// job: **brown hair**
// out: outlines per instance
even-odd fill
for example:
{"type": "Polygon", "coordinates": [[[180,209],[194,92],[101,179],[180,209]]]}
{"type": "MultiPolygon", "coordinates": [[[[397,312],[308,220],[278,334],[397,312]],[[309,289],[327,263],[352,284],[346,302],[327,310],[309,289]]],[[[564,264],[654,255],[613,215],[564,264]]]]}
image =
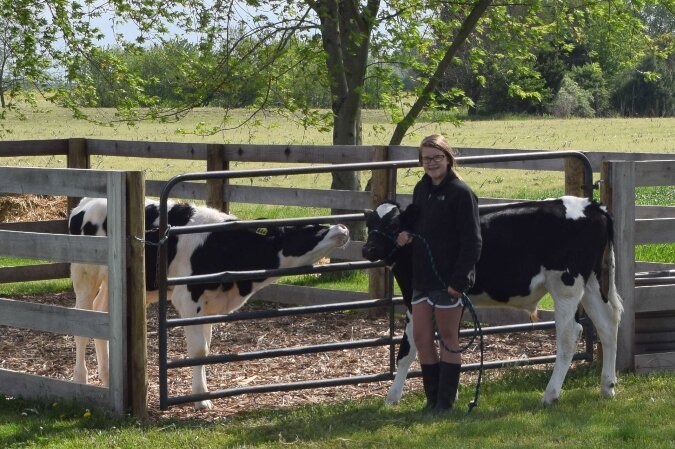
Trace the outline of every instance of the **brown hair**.
{"type": "Polygon", "coordinates": [[[443,135],[435,134],[424,137],[418,149],[419,164],[423,165],[421,153],[421,149],[424,147],[429,147],[437,149],[441,151],[446,155],[448,162],[448,170],[454,172],[454,168],[456,167],[456,159],[455,161],[456,152],[447,141],[443,135]]]}

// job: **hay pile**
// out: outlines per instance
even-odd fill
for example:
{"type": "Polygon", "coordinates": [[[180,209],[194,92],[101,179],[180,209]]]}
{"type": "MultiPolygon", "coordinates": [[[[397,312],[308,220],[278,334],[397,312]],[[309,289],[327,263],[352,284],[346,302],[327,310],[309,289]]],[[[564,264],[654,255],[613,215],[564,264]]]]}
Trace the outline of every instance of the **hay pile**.
{"type": "Polygon", "coordinates": [[[27,194],[22,195],[0,195],[0,222],[38,221],[67,218],[67,201],[66,197],[58,197],[27,194]]]}

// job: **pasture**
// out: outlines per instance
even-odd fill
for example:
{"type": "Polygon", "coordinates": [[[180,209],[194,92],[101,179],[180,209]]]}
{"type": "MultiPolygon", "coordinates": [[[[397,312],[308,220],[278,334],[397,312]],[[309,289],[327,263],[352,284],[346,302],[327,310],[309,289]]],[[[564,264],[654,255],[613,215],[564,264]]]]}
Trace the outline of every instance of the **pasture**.
{"type": "MultiPolygon", "coordinates": [[[[286,408],[283,403],[253,407],[256,411],[237,412],[224,421],[221,416],[192,414],[180,417],[156,414],[148,424],[125,419],[114,419],[67,404],[38,404],[0,397],[0,447],[51,447],[55,448],[104,447],[234,447],[364,447],[600,447],[609,444],[613,447],[672,447],[675,442],[673,396],[675,383],[672,375],[620,376],[617,399],[609,401],[599,400],[597,390],[598,371],[583,364],[570,371],[561,403],[546,409],[537,403],[549,375],[540,369],[512,369],[488,375],[482,390],[481,406],[469,416],[462,408],[445,417],[421,415],[422,395],[406,394],[401,406],[385,408],[378,391],[354,401],[334,400],[326,404],[286,408]],[[654,415],[665,428],[652,431],[654,415]]],[[[442,131],[457,146],[472,146],[578,150],[643,151],[675,153],[675,119],[646,120],[624,119],[572,120],[531,119],[517,120],[470,121],[458,128],[448,124],[423,123],[404,143],[414,145],[423,135],[442,131]]],[[[199,110],[179,124],[102,127],[71,121],[57,111],[13,125],[14,133],[2,137],[8,140],[65,137],[94,137],[137,140],[217,142],[329,144],[330,134],[316,134],[269,118],[260,129],[233,131],[205,138],[175,132],[179,128],[189,129],[202,121],[217,120],[218,111],[199,110]],[[40,120],[40,131],[36,134],[34,122],[40,120]]],[[[511,172],[464,167],[461,173],[481,196],[540,198],[559,195],[563,188],[560,174],[511,172]]],[[[92,161],[93,168],[142,168],[150,179],[164,179],[176,173],[205,170],[199,163],[133,166],[128,161],[102,158],[92,161]]],[[[364,144],[386,143],[389,127],[375,111],[364,114],[364,144]]],[[[232,210],[244,218],[307,215],[307,210],[255,207],[232,210]]],[[[671,188],[642,189],[637,193],[641,204],[675,205],[675,191],[671,188]]],[[[649,246],[638,250],[638,259],[675,262],[674,245],[663,245],[654,252],[649,246]]],[[[52,157],[1,161],[3,165],[64,166],[64,161],[52,157]]],[[[400,190],[409,191],[420,175],[417,170],[399,174],[400,190]]],[[[293,180],[295,186],[329,184],[328,176],[293,180]]],[[[467,402],[474,386],[466,375],[459,404],[467,402]]],[[[317,210],[309,214],[323,214],[327,211],[317,210]]],[[[262,182],[291,182],[281,179],[262,182]]],[[[304,404],[312,404],[311,396],[304,404]]]]}
{"type": "MultiPolygon", "coordinates": [[[[444,133],[452,145],[460,147],[511,148],[520,149],[675,153],[675,118],[644,119],[620,118],[592,119],[565,119],[509,117],[502,119],[466,120],[458,126],[446,121],[447,117],[433,116],[426,117],[415,126],[403,141],[402,145],[416,145],[423,136],[434,133],[444,133]]],[[[332,134],[304,128],[287,119],[274,116],[262,118],[258,127],[241,127],[202,137],[191,132],[203,125],[213,126],[222,118],[218,109],[197,109],[177,123],[139,123],[132,126],[124,123],[106,127],[72,119],[67,112],[43,104],[43,113],[26,112],[26,120],[11,118],[1,123],[12,133],[0,131],[0,140],[47,139],[78,137],[122,140],[215,143],[300,144],[330,145],[332,134]]],[[[466,166],[461,173],[480,197],[538,198],[559,195],[563,186],[561,176],[555,173],[484,169],[466,166]]],[[[167,179],[176,174],[206,170],[202,161],[169,161],[164,165],[154,163],[145,165],[141,160],[99,156],[92,159],[92,168],[143,169],[147,179],[167,179]]],[[[363,141],[365,145],[386,144],[393,128],[382,111],[366,110],[363,114],[363,141]]],[[[0,165],[63,167],[66,161],[58,157],[27,157],[0,160],[0,165]]],[[[305,177],[295,177],[290,181],[279,178],[263,180],[271,186],[293,182],[295,187],[329,186],[330,176],[325,174],[305,177]]],[[[409,192],[419,177],[419,170],[409,170],[399,174],[399,191],[409,192]]],[[[675,193],[658,191],[655,195],[648,193],[644,196],[660,204],[664,195],[671,204],[675,204],[675,193]]],[[[234,111],[232,123],[236,124],[246,117],[246,111],[234,111]]],[[[234,163],[231,169],[252,168],[250,164],[234,163]]],[[[111,117],[112,111],[97,112],[97,116],[111,117]]],[[[270,167],[270,164],[258,165],[254,168],[270,167]]],[[[262,212],[254,209],[251,214],[262,212]]]]}

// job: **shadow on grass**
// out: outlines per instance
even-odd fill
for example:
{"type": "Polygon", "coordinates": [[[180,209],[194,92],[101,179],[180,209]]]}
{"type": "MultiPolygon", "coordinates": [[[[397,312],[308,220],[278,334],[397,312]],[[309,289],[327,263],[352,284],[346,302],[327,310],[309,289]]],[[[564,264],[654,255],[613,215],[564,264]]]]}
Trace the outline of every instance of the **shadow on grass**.
{"type": "Polygon", "coordinates": [[[221,447],[233,445],[244,447],[267,446],[297,442],[330,448],[330,441],[390,442],[389,447],[406,447],[405,441],[436,447],[452,435],[468,447],[498,447],[507,435],[522,435],[522,447],[537,446],[537,439],[556,438],[568,438],[573,442],[598,432],[611,440],[630,442],[645,437],[650,417],[655,413],[670,420],[675,414],[665,398],[654,400],[666,384],[665,395],[672,396],[672,376],[661,380],[628,375],[626,385],[619,384],[619,397],[613,400],[602,400],[599,394],[599,370],[594,366],[585,365],[570,370],[559,404],[545,407],[539,403],[551,371],[525,368],[507,370],[485,382],[478,408],[467,414],[467,403],[473,396],[473,385],[464,386],[456,408],[447,414],[422,413],[423,398],[420,392],[406,394],[401,404],[393,407],[385,406],[381,398],[281,409],[269,409],[240,413],[222,421],[164,419],[142,422],[129,418],[114,418],[98,412],[87,418],[82,408],[72,404],[46,404],[13,399],[0,399],[0,448],[39,445],[41,440],[77,439],[79,434],[96,434],[101,441],[106,441],[106,433],[129,432],[128,440],[138,439],[137,448],[153,447],[194,434],[221,447]]]}

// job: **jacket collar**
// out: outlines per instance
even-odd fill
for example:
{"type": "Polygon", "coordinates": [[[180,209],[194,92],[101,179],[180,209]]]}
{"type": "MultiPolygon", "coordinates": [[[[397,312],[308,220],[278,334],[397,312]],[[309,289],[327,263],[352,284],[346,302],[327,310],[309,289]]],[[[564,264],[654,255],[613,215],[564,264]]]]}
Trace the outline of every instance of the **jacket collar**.
{"type": "Polygon", "coordinates": [[[426,184],[428,188],[433,190],[435,189],[439,189],[445,186],[453,180],[457,179],[457,175],[452,170],[448,170],[448,171],[445,177],[441,182],[441,183],[437,185],[433,185],[430,177],[426,174],[423,175],[422,179],[426,184]]]}

